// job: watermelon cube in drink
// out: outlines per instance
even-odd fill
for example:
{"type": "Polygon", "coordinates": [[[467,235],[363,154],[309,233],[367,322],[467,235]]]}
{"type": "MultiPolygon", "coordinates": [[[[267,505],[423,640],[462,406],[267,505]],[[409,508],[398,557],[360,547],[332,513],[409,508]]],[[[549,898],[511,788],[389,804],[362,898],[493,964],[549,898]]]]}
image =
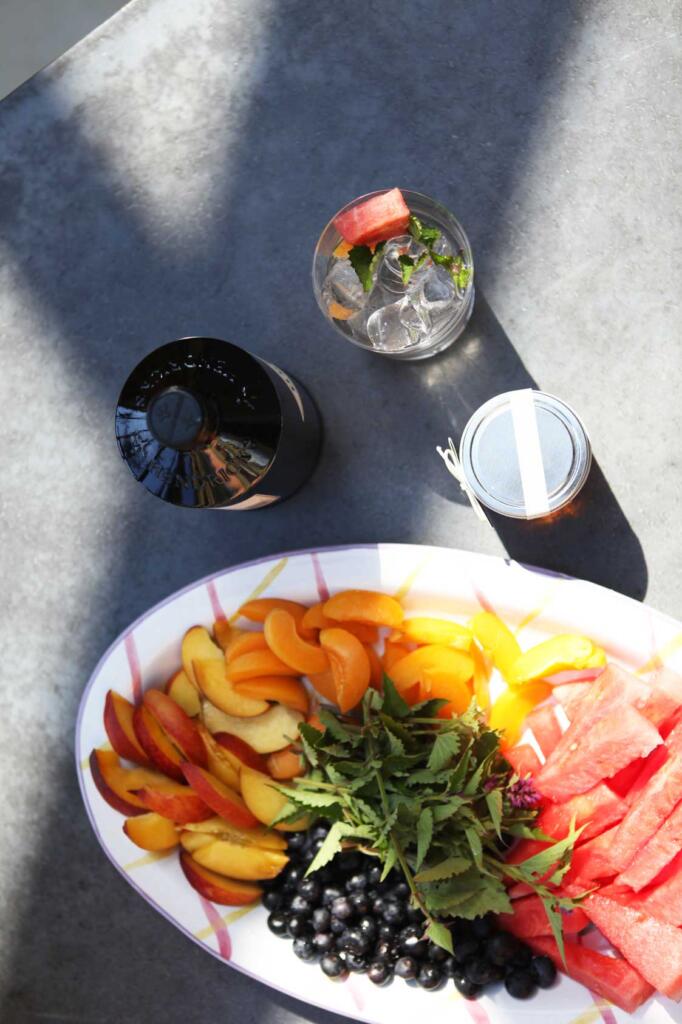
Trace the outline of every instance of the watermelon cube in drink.
{"type": "Polygon", "coordinates": [[[370,194],[350,203],[333,218],[321,236],[314,256],[313,279],[317,301],[324,315],[352,342],[379,353],[402,359],[420,359],[440,352],[456,339],[467,324],[473,304],[473,264],[470,246],[462,227],[446,208],[419,193],[394,188],[370,194]]]}

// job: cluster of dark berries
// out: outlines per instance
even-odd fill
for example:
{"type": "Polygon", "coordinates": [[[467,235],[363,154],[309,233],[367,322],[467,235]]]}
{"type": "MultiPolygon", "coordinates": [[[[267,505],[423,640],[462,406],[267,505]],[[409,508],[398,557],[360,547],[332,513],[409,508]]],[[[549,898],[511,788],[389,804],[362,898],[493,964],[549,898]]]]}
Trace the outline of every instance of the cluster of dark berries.
{"type": "Polygon", "coordinates": [[[327,835],[327,826],[320,822],[306,832],[292,833],[288,838],[290,863],[281,875],[265,884],[264,905],[269,912],[268,926],[275,935],[293,939],[293,950],[302,961],[318,962],[323,972],[331,978],[344,978],[348,972],[365,972],[373,983],[384,986],[396,976],[430,991],[440,988],[451,978],[461,995],[474,999],[486,986],[502,981],[511,996],[524,999],[533,995],[538,987],[550,987],[557,975],[551,959],[537,956],[512,934],[499,930],[492,915],[470,921],[454,919],[451,926],[454,956],[424,937],[425,923],[422,912],[410,905],[409,887],[395,870],[381,883],[381,868],[374,859],[352,851],[338,855],[327,866],[305,878],[306,869],[327,835]]]}

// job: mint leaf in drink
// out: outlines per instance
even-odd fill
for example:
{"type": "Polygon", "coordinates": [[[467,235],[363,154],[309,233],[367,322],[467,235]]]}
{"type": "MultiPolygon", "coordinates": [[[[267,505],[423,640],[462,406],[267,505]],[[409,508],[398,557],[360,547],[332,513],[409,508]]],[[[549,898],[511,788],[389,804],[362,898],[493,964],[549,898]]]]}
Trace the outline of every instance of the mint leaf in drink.
{"type": "Polygon", "coordinates": [[[441,232],[438,228],[425,226],[415,215],[410,215],[409,230],[413,238],[429,248],[441,237],[441,232]]]}
{"type": "Polygon", "coordinates": [[[363,287],[364,291],[368,292],[371,290],[373,282],[372,278],[371,267],[374,255],[369,247],[364,245],[359,245],[352,247],[348,254],[348,258],[355,272],[363,287]]]}
{"type": "Polygon", "coordinates": [[[415,259],[407,255],[399,255],[398,259],[400,263],[403,283],[407,285],[413,273],[422,266],[428,257],[427,251],[415,259]]]}

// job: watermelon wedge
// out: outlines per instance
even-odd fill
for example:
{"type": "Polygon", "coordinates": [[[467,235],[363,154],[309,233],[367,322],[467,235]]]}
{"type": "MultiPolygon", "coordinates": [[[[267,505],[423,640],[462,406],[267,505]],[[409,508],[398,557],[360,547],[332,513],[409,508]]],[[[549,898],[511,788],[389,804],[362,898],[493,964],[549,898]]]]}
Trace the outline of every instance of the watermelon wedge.
{"type": "Polygon", "coordinates": [[[679,854],[669,866],[671,871],[664,871],[668,876],[666,880],[659,883],[656,878],[653,888],[641,894],[644,898],[638,908],[659,919],[677,927],[682,926],[682,854],[679,854]]]}
{"type": "Polygon", "coordinates": [[[587,792],[578,795],[561,804],[548,804],[543,810],[536,821],[535,826],[555,839],[562,839],[568,834],[572,817],[576,817],[576,826],[587,825],[577,842],[582,843],[597,836],[624,818],[628,808],[626,803],[605,784],[599,783],[587,792]]]}
{"type": "Polygon", "coordinates": [[[505,751],[505,757],[516,773],[522,778],[528,774],[534,775],[539,771],[542,766],[537,754],[534,749],[530,744],[524,744],[510,748],[505,751]]]}
{"type": "MultiPolygon", "coordinates": [[[[604,716],[617,717],[622,708],[645,703],[650,691],[647,684],[614,665],[609,665],[592,685],[584,697],[571,708],[571,722],[537,777],[538,787],[543,791],[543,782],[548,787],[547,794],[553,799],[560,800],[564,798],[562,794],[552,797],[550,790],[555,780],[561,780],[565,763],[572,759],[577,752],[577,742],[587,733],[592,733],[595,726],[604,716]]],[[[640,754],[634,753],[629,758],[616,766],[610,774],[614,774],[640,754]]],[[[605,776],[600,776],[595,781],[600,781],[605,776]]],[[[576,790],[565,795],[572,796],[576,790]]]]}
{"type": "MultiPolygon", "coordinates": [[[[652,777],[658,772],[668,759],[669,755],[669,749],[665,744],[661,744],[652,751],[646,758],[638,759],[636,763],[641,766],[637,776],[627,792],[625,798],[628,804],[633,804],[639,797],[641,793],[649,783],[652,777]]],[[[623,777],[620,772],[618,778],[623,777]]],[[[607,784],[611,785],[611,779],[607,784]]]]}
{"type": "Polygon", "coordinates": [[[675,712],[659,727],[659,731],[663,739],[667,739],[676,726],[682,723],[682,707],[675,712]]]}
{"type": "Polygon", "coordinates": [[[646,702],[642,708],[642,714],[657,726],[661,725],[682,706],[682,676],[666,668],[660,668],[650,680],[651,692],[646,702]]]}
{"type": "Polygon", "coordinates": [[[564,877],[564,886],[573,883],[589,888],[591,882],[611,878],[615,873],[609,857],[609,850],[618,826],[614,824],[611,828],[575,849],[572,856],[570,869],[564,877]]]}
{"type": "Polygon", "coordinates": [[[642,846],[628,866],[616,879],[617,884],[627,885],[637,892],[653,882],[659,874],[682,850],[682,799],[649,841],[642,846]]]}
{"type": "Polygon", "coordinates": [[[593,684],[586,682],[575,682],[556,685],[553,688],[553,695],[562,706],[569,720],[573,720],[576,715],[576,711],[582,700],[590,690],[593,684]]]}
{"type": "Polygon", "coordinates": [[[655,834],[682,798],[682,754],[674,754],[668,758],[660,769],[652,776],[631,805],[618,830],[611,848],[610,857],[615,868],[621,872],[625,870],[638,852],[655,834]]]}
{"type": "Polygon", "coordinates": [[[344,240],[353,245],[371,245],[408,232],[410,212],[400,190],[395,188],[381,194],[373,196],[338,214],[333,222],[336,229],[344,240]]]}
{"type": "Polygon", "coordinates": [[[601,781],[614,775],[635,759],[646,755],[663,741],[653,725],[632,706],[626,703],[621,707],[601,716],[556,758],[565,738],[570,732],[573,724],[579,724],[579,719],[570,726],[534,781],[539,791],[550,799],[559,802],[591,789],[601,781]]]}
{"type": "Polygon", "coordinates": [[[627,906],[597,894],[585,898],[582,906],[588,917],[623,955],[636,971],[657,990],[675,1000],[682,1000],[682,931],[634,907],[627,906]]]}
{"type": "Polygon", "coordinates": [[[597,995],[613,1003],[628,1013],[632,1013],[652,995],[654,990],[626,960],[603,955],[589,948],[581,946],[574,942],[565,942],[566,965],[562,960],[561,955],[554,939],[550,937],[540,937],[527,940],[537,954],[549,956],[553,961],[558,971],[562,971],[597,995]]]}
{"type": "MultiPolygon", "coordinates": [[[[500,926],[520,938],[526,938],[551,935],[551,928],[541,899],[536,894],[515,901],[513,913],[499,915],[498,920],[500,926]]],[[[562,914],[562,925],[564,934],[576,934],[589,925],[589,920],[583,911],[578,908],[562,914]]]]}
{"type": "Polygon", "coordinates": [[[545,758],[549,757],[561,738],[563,733],[555,712],[554,705],[546,704],[535,709],[526,717],[525,726],[531,729],[536,740],[545,758]]]}

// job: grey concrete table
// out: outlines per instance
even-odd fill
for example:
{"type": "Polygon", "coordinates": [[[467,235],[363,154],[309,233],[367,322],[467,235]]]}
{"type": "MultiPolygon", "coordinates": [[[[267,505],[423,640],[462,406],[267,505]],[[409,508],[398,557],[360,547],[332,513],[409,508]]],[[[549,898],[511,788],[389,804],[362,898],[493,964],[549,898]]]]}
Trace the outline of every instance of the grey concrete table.
{"type": "Polygon", "coordinates": [[[508,555],[606,583],[680,617],[680,382],[682,9],[664,0],[633,0],[632,4],[515,2],[307,3],[303,0],[138,0],[0,105],[0,325],[2,409],[2,661],[0,882],[2,1022],[51,1021],[123,1022],[278,1021],[330,1018],[251,983],[201,952],[139,900],[106,862],[85,820],[72,767],[72,734],[79,694],[99,654],[125,625],[152,603],[198,576],[254,556],[302,546],[377,540],[437,543],[508,555]],[[158,342],[192,333],[227,337],[284,366],[308,385],[323,410],[327,433],[320,465],[308,486],[284,506],[243,516],[181,513],[147,496],[118,460],[111,416],[119,386],[135,362],[158,342]],[[357,193],[398,183],[438,196],[466,225],[476,252],[479,296],[473,323],[460,344],[438,360],[409,366],[366,355],[334,335],[317,312],[308,279],[312,247],[329,214],[357,193]],[[583,516],[555,528],[480,524],[462,501],[433,451],[485,397],[529,382],[565,398],[581,412],[591,433],[598,463],[583,516]]]}

